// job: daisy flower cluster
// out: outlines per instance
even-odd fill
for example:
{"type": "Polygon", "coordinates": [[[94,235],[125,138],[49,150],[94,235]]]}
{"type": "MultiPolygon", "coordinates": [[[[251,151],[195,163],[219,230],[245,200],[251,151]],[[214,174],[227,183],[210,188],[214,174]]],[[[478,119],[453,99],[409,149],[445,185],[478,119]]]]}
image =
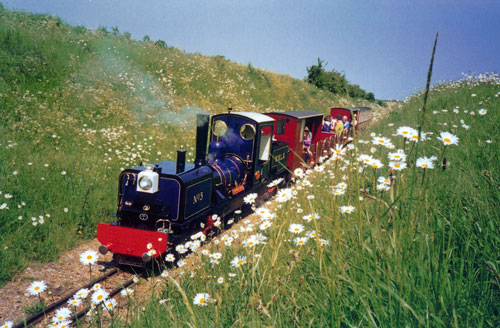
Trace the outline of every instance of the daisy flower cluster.
{"type": "Polygon", "coordinates": [[[381,160],[375,158],[370,155],[366,154],[362,154],[358,156],[358,161],[359,161],[365,165],[365,167],[370,167],[374,169],[378,169],[384,167],[384,165],[381,160]]]}
{"type": "Polygon", "coordinates": [[[53,322],[47,326],[49,327],[64,328],[69,327],[69,326],[71,322],[72,311],[68,308],[67,307],[63,307],[56,310],[51,320],[53,322]]]}
{"type": "MultiPolygon", "coordinates": [[[[320,245],[326,245],[330,242],[328,240],[321,238],[320,233],[314,230],[308,230],[304,224],[298,223],[291,223],[288,227],[288,232],[295,236],[291,241],[297,246],[303,246],[311,239],[317,239],[320,245]]],[[[320,215],[316,213],[312,213],[301,216],[305,224],[312,224],[312,222],[316,220],[320,220],[320,215]]]]}
{"type": "MultiPolygon", "coordinates": [[[[206,235],[201,231],[191,235],[190,240],[189,240],[182,244],[177,245],[175,248],[175,252],[180,256],[189,252],[194,252],[198,251],[201,247],[203,242],[206,241],[206,235]]],[[[172,253],[168,253],[165,257],[165,261],[173,263],[175,262],[178,267],[182,267],[186,264],[186,260],[180,259],[176,262],[176,255],[172,253]]],[[[219,222],[218,225],[220,225],[220,219],[217,215],[213,215],[212,218],[213,220],[215,217],[215,222],[219,222]]]]}
{"type": "Polygon", "coordinates": [[[382,136],[374,136],[372,140],[372,144],[378,146],[382,146],[388,149],[392,149],[395,147],[390,139],[382,136]]]}

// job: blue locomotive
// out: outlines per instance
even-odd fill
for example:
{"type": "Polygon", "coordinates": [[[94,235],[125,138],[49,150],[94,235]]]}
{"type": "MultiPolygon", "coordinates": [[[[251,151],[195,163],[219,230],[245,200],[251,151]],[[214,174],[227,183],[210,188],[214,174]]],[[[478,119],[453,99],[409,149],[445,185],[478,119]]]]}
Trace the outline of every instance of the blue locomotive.
{"type": "Polygon", "coordinates": [[[216,214],[222,217],[244,206],[244,197],[252,192],[261,195],[273,192],[266,186],[274,179],[289,176],[289,171],[286,167],[289,148],[286,142],[273,140],[273,132],[275,128],[275,119],[267,115],[251,112],[230,112],[213,116],[197,115],[196,157],[194,164],[185,163],[185,150],[177,150],[177,161],[163,161],[124,170],[119,176],[118,206],[117,213],[118,221],[112,224],[99,223],[97,236],[101,245],[99,249],[101,253],[113,252],[115,262],[128,265],[143,266],[150,261],[163,255],[195,233],[200,231],[207,232],[213,225],[212,215],[216,214]]]}

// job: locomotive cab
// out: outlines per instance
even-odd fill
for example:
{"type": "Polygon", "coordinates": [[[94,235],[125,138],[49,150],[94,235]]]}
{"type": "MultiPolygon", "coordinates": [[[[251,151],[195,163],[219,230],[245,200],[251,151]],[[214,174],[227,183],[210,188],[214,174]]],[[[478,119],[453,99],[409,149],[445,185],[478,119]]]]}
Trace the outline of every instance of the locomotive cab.
{"type": "Polygon", "coordinates": [[[214,168],[214,183],[217,190],[227,195],[235,195],[244,190],[250,189],[253,185],[267,180],[271,174],[272,144],[274,119],[263,114],[247,112],[235,112],[212,116],[212,120],[208,156],[208,164],[214,168]]]}

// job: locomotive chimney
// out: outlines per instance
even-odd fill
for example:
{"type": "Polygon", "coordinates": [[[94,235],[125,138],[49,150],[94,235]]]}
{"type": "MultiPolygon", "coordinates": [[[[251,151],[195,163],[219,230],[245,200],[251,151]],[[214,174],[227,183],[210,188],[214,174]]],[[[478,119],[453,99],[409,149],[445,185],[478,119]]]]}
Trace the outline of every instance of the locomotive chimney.
{"type": "Polygon", "coordinates": [[[197,124],[196,145],[196,149],[195,168],[199,167],[206,164],[206,158],[207,142],[209,126],[209,115],[205,114],[197,114],[197,124]]]}
{"type": "Polygon", "coordinates": [[[185,169],[186,151],[182,145],[181,145],[179,150],[177,150],[177,159],[176,172],[177,174],[183,172],[185,169]]]}

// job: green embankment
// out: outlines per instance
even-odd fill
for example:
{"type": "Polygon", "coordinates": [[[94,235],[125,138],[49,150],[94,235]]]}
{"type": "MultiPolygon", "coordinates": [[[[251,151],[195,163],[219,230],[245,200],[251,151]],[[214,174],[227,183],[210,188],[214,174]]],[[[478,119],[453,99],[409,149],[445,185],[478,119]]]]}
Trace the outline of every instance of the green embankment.
{"type": "Polygon", "coordinates": [[[54,17],[5,10],[0,4],[0,286],[31,261],[51,261],[82,240],[94,237],[97,222],[110,220],[115,210],[117,177],[122,168],[136,166],[140,161],[175,160],[175,150],[182,144],[188,149],[188,161],[194,157],[194,117],[199,112],[215,113],[224,111],[230,100],[237,111],[269,111],[303,109],[327,110],[329,106],[367,105],[332,95],[297,79],[234,63],[221,56],[210,57],[188,53],[172,47],[157,46],[152,42],[139,42],[129,39],[124,35],[107,33],[103,29],[93,32],[81,27],[70,27],[54,17]]]}

